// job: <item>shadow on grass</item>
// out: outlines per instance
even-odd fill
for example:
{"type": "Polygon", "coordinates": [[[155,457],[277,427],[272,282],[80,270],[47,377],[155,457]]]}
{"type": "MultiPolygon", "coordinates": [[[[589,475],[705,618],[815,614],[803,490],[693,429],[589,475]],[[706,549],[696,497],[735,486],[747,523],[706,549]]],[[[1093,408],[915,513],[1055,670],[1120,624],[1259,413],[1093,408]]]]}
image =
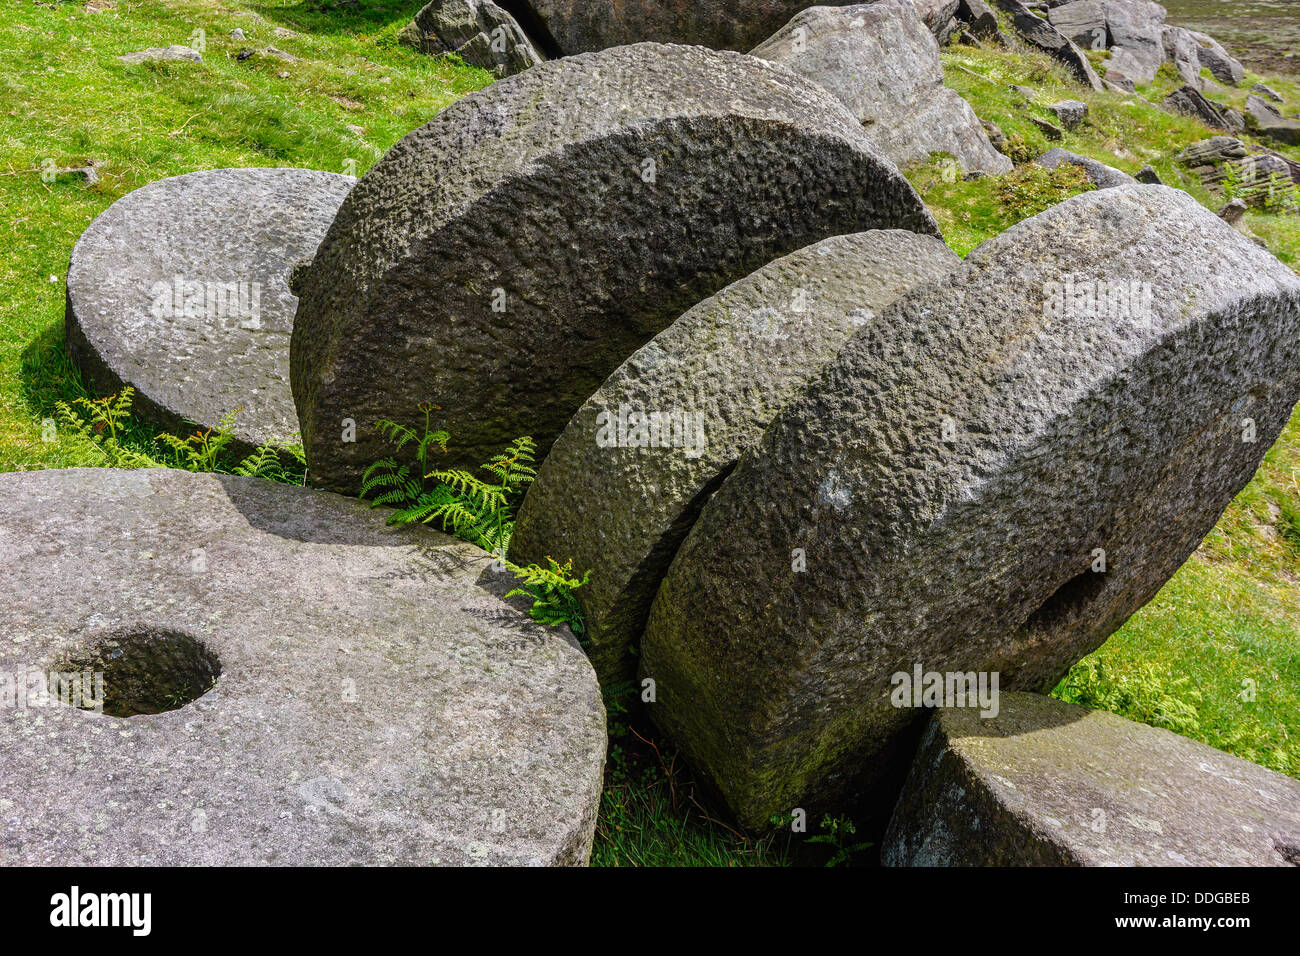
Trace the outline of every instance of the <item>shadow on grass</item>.
{"type": "Polygon", "coordinates": [[[294,5],[281,5],[264,3],[251,5],[251,9],[267,20],[304,33],[321,34],[373,34],[396,22],[406,25],[429,0],[301,0],[294,5]]]}

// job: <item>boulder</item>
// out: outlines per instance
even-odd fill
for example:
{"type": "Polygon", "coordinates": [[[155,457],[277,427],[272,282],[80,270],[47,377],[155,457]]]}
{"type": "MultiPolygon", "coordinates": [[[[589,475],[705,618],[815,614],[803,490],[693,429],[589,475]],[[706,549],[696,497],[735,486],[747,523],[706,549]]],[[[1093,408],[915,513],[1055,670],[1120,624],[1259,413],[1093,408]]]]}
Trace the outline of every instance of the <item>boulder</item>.
{"type": "Polygon", "coordinates": [[[1048,21],[1035,15],[1019,0],[995,0],[996,5],[1011,16],[1015,30],[1022,39],[1066,65],[1080,82],[1099,92],[1102,88],[1101,82],[1086,56],[1078,46],[1048,21]]]}
{"type": "Polygon", "coordinates": [[[391,451],[372,423],[383,417],[423,428],[420,403],[435,403],[453,442],[447,465],[476,467],[522,434],[534,437],[543,456],[573,414],[618,365],[691,306],[773,259],[825,237],[884,227],[939,233],[920,198],[841,104],[819,87],[768,60],[694,47],[642,44],[546,62],[461,99],[400,142],[366,174],[341,208],[310,267],[301,271],[291,356],[293,390],[313,483],[355,494],[363,469],[391,451]]]}
{"type": "Polygon", "coordinates": [[[1064,100],[1052,105],[1048,108],[1057,116],[1061,123],[1067,130],[1071,130],[1082,124],[1088,114],[1088,105],[1082,101],[1074,100],[1064,100]]]}
{"type": "Polygon", "coordinates": [[[1180,113],[1201,121],[1211,128],[1239,132],[1244,128],[1240,115],[1226,106],[1210,101],[1196,89],[1188,84],[1171,93],[1162,101],[1162,107],[1168,111],[1180,113]]]}
{"type": "Polygon", "coordinates": [[[652,606],[642,644],[641,675],[656,682],[650,715],[750,828],[795,808],[891,805],[920,716],[898,690],[913,672],[997,676],[1002,689],[1045,691],[1154,595],[1201,542],[1280,432],[1300,394],[1293,344],[1300,331],[1300,278],[1179,189],[1134,185],[1079,194],[985,242],[944,280],[916,289],[851,338],[835,359],[783,409],[709,501],[673,561],[652,606]]]}
{"type": "Polygon", "coordinates": [[[777,33],[752,51],[752,55],[782,64],[831,92],[849,108],[887,157],[900,167],[927,160],[933,152],[953,155],[964,169],[1000,174],[1014,168],[1011,161],[992,147],[969,103],[945,85],[938,44],[918,18],[909,0],[881,0],[847,7],[813,7],[798,14],[777,33]]]}
{"type": "Polygon", "coordinates": [[[492,71],[498,76],[511,75],[542,62],[546,57],[539,53],[513,16],[491,0],[434,0],[419,11],[399,37],[400,43],[427,54],[456,53],[464,62],[492,71]]]}
{"type": "Polygon", "coordinates": [[[1287,145],[1300,145],[1300,121],[1284,117],[1278,110],[1262,97],[1251,94],[1247,98],[1246,107],[1248,113],[1252,118],[1260,135],[1287,145]]]}
{"type": "Polygon", "coordinates": [[[202,57],[199,51],[184,45],[174,44],[164,48],[150,48],[125,54],[118,57],[119,61],[129,64],[139,64],[149,62],[175,61],[201,63],[202,57]]]}
{"type": "Polygon", "coordinates": [[[1049,150],[1035,160],[1038,164],[1052,170],[1062,162],[1078,166],[1085,170],[1091,182],[1100,189],[1105,189],[1128,185],[1136,182],[1135,178],[1129,174],[1094,159],[1071,152],[1058,147],[1049,150]]]}
{"type": "Polygon", "coordinates": [[[955,16],[968,25],[970,34],[983,40],[993,40],[1001,45],[1007,45],[1008,39],[1002,31],[994,10],[983,0],[959,0],[958,7],[955,16]]]}
{"type": "Polygon", "coordinates": [[[1300,782],[1171,732],[1033,694],[1002,694],[998,715],[987,719],[971,709],[939,709],[931,720],[882,847],[882,862],[890,866],[1294,866],[1300,858],[1300,782]]]}
{"type": "Polygon", "coordinates": [[[1228,54],[1221,44],[1205,34],[1193,32],[1192,36],[1197,42],[1197,52],[1200,66],[1208,68],[1213,76],[1221,82],[1234,86],[1241,84],[1245,78],[1245,70],[1241,62],[1228,54]]]}
{"type": "MultiPolygon", "coordinates": [[[[1123,51],[1127,62],[1141,64],[1143,78],[1149,71],[1152,77],[1166,58],[1164,42],[1164,28],[1165,11],[1163,7],[1149,0],[1127,0],[1123,2],[1107,0],[1106,7],[1108,36],[1113,56],[1116,50],[1123,51]]],[[[1137,82],[1150,82],[1129,72],[1128,75],[1137,82]]]]}
{"type": "Polygon", "coordinates": [[[1248,202],[1260,204],[1270,193],[1277,181],[1300,183],[1300,164],[1277,153],[1257,146],[1248,146],[1239,139],[1223,136],[1217,136],[1191,144],[1176,157],[1179,163],[1187,167],[1208,187],[1216,191],[1222,190],[1230,173],[1234,181],[1234,186],[1248,202]]]}
{"type": "Polygon", "coordinates": [[[1166,26],[1162,34],[1162,42],[1165,53],[1165,59],[1172,64],[1184,84],[1198,90],[1203,88],[1204,82],[1200,74],[1199,46],[1190,31],[1180,27],[1166,26]]]}
{"type": "Polygon", "coordinates": [[[36,675],[20,705],[0,707],[0,791],[5,799],[4,865],[121,866],[582,865],[593,840],[607,739],[599,688],[580,648],[564,632],[544,628],[499,596],[507,587],[486,553],[422,526],[394,529],[360,501],[261,480],[169,470],[76,469],[3,474],[4,507],[0,509],[0,622],[9,638],[0,645],[0,695],[13,695],[12,675],[36,675]]]}
{"type": "Polygon", "coordinates": [[[634,651],[660,579],[703,503],[786,401],[861,327],[912,286],[941,277],[961,261],[938,239],[891,229],[831,238],[772,262],[696,306],[631,356],[578,411],[544,462],[521,507],[509,551],[513,562],[543,564],[547,554],[593,572],[589,584],[576,593],[583,608],[588,652],[605,686],[632,678],[634,651]],[[652,434],[632,417],[658,414],[664,426],[652,434]]]}
{"type": "Polygon", "coordinates": [[[1048,14],[1048,21],[1065,36],[1084,49],[1097,50],[1104,49],[1109,45],[1106,25],[1107,13],[1105,0],[1073,0],[1051,8],[1048,14]]]}
{"type": "Polygon", "coordinates": [[[1133,177],[1140,183],[1162,185],[1163,182],[1157,171],[1149,164],[1142,167],[1133,177]]]}
{"type": "Polygon", "coordinates": [[[95,219],[76,243],[69,264],[65,323],[68,354],[93,390],[105,396],[129,385],[135,389],[134,415],[176,433],[215,427],[223,417],[238,410],[231,452],[244,455],[263,443],[293,440],[298,428],[289,386],[288,347],[297,300],[287,285],[291,265],[313,254],[355,179],[314,170],[249,168],[202,171],[153,182],[122,197],[95,219]]]}
{"type": "Polygon", "coordinates": [[[1256,93],[1271,101],[1278,103],[1284,102],[1283,98],[1278,92],[1262,83],[1255,83],[1252,88],[1252,92],[1256,93]]]}

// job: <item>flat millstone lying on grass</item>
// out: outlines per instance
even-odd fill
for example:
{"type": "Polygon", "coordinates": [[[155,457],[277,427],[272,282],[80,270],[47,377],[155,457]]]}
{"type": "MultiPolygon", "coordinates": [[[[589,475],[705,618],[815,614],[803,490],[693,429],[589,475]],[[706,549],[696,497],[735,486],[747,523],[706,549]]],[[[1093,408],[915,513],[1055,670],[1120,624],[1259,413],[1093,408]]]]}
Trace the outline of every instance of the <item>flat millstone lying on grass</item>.
{"type": "Polygon", "coordinates": [[[128,385],[136,389],[136,415],[174,432],[211,428],[237,409],[234,452],[243,455],[265,442],[291,440],[299,431],[289,386],[289,337],[298,301],[287,285],[292,265],[311,257],[355,179],[314,170],[251,168],[202,171],[149,183],[119,199],[87,228],[74,248],[68,273],[66,323],[68,352],[94,390],[106,395],[128,385]]]}
{"type": "Polygon", "coordinates": [[[441,406],[434,421],[452,435],[446,465],[476,468],[522,434],[535,439],[543,456],[573,415],[618,365],[688,308],[773,259],[829,236],[890,227],[937,235],[937,226],[914,190],[831,94],[782,67],[753,57],[692,47],[640,44],[546,62],[465,97],[394,146],[351,192],[302,282],[292,344],[292,384],[313,483],[355,494],[365,467],[391,452],[373,422],[385,418],[422,428],[421,402],[441,406]],[[347,419],[356,423],[355,441],[343,441],[347,419]]]}
{"type": "Polygon", "coordinates": [[[1300,782],[1171,732],[1033,694],[1002,693],[998,715],[985,719],[976,708],[944,708],[933,715],[881,849],[884,864],[897,866],[1079,865],[1092,866],[1300,866],[1300,782]]]}
{"type": "Polygon", "coordinates": [[[1006,689],[1044,691],[1146,603],[1199,545],[1278,436],[1300,394],[1294,344],[1300,332],[1300,278],[1179,189],[1132,185],[1084,193],[1024,221],[975,248],[954,272],[899,299],[863,330],[782,410],[705,506],[663,579],[642,640],[641,673],[658,684],[650,715],[719,787],[747,826],[817,804],[889,803],[906,767],[897,749],[918,729],[916,711],[891,704],[891,675],[912,670],[998,672],[1006,689]],[[806,568],[792,562],[792,549],[804,549],[806,568]]]}
{"type": "Polygon", "coordinates": [[[73,469],[2,475],[0,530],[0,675],[103,670],[106,710],[136,716],[116,717],[63,705],[0,708],[0,863],[82,865],[584,864],[593,838],[606,745],[604,714],[595,677],[580,647],[496,596],[507,588],[482,551],[421,526],[397,530],[357,500],[259,480],[164,470],[73,469]]]}
{"type": "Polygon", "coordinates": [[[514,562],[572,561],[579,572],[592,569],[591,581],[576,592],[583,609],[588,651],[604,685],[631,679],[635,662],[628,652],[638,641],[659,581],[705,500],[780,409],[854,333],[904,292],[953,270],[961,261],[937,238],[899,230],[880,230],[825,240],[774,261],[694,307],[629,358],[576,414],[542,465],[522,505],[509,550],[514,562]],[[666,415],[652,436],[649,422],[639,428],[635,416],[666,415]]]}

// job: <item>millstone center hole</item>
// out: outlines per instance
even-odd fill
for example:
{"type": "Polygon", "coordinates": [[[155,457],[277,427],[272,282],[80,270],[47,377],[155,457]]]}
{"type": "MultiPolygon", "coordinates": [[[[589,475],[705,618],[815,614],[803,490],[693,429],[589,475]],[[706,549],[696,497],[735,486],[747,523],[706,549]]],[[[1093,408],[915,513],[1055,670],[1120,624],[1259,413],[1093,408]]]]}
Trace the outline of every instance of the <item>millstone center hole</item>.
{"type": "Polygon", "coordinates": [[[102,713],[121,718],[144,714],[154,714],[181,708],[208,692],[215,684],[221,673],[220,660],[200,640],[180,631],[152,628],[116,632],[98,638],[64,656],[50,667],[47,681],[51,695],[63,702],[84,709],[97,709],[102,701],[102,713]]]}
{"type": "Polygon", "coordinates": [[[1028,629],[1040,629],[1051,628],[1066,621],[1086,608],[1104,589],[1106,582],[1106,573],[1087,570],[1073,577],[1060,586],[1026,621],[1024,627],[1028,629]]]}

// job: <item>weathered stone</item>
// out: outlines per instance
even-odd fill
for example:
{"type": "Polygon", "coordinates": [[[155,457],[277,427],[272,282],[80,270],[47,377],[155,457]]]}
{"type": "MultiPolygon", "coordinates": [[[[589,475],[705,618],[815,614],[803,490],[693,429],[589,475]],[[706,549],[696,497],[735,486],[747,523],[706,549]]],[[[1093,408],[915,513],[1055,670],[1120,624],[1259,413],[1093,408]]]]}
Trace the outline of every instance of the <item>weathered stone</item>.
{"type": "Polygon", "coordinates": [[[1214,39],[1203,34],[1193,33],[1192,36],[1198,41],[1197,50],[1200,66],[1208,68],[1213,76],[1220,82],[1236,86],[1245,80],[1245,70],[1241,62],[1233,57],[1214,39]]]}
{"type": "Polygon", "coordinates": [[[1201,121],[1211,128],[1233,131],[1240,131],[1240,125],[1230,115],[1233,111],[1222,105],[1209,100],[1196,89],[1190,86],[1184,86],[1169,94],[1162,102],[1162,107],[1168,111],[1180,113],[1201,121]]]}
{"type": "Polygon", "coordinates": [[[1067,130],[1073,129],[1081,124],[1086,118],[1088,114],[1088,105],[1082,101],[1074,100],[1065,100],[1048,107],[1058,118],[1067,130]]]}
{"type": "Polygon", "coordinates": [[[232,451],[244,455],[265,442],[292,440],[298,429],[289,386],[288,347],[297,300],[287,285],[292,264],[312,255],[355,179],[312,170],[251,168],[196,172],[151,183],[119,199],[87,228],[72,251],[67,284],[66,331],[68,353],[93,389],[106,396],[128,385],[136,390],[134,414],[172,431],[212,427],[238,409],[232,451]]]}
{"type": "Polygon", "coordinates": [[[1300,393],[1293,343],[1300,332],[1300,278],[1179,189],[1133,185],[1077,195],[983,243],[947,279],[906,295],[850,340],[836,358],[784,408],[703,509],[660,586],[643,639],[641,674],[657,682],[650,714],[749,827],[796,808],[888,800],[918,713],[891,703],[892,675],[914,671],[999,673],[1002,689],[1044,691],[1151,598],[1203,539],[1279,433],[1300,393]],[[1099,283],[1105,283],[1104,307],[1088,304],[1099,283]]]}
{"type": "Polygon", "coordinates": [[[976,709],[938,709],[930,723],[882,847],[882,863],[893,866],[1294,866],[1300,856],[1300,782],[1171,732],[1033,694],[1003,693],[998,714],[985,720],[976,709]]]}
{"type": "Polygon", "coordinates": [[[1254,121],[1260,135],[1288,145],[1300,145],[1300,121],[1284,117],[1280,112],[1262,97],[1250,93],[1246,103],[1247,111],[1254,121]]]}
{"type": "Polygon", "coordinates": [[[1262,83],[1257,83],[1252,87],[1252,91],[1276,103],[1280,103],[1284,102],[1283,97],[1276,91],[1262,83]]]}
{"type": "MultiPolygon", "coordinates": [[[[1106,0],[1107,33],[1113,57],[1116,51],[1123,51],[1129,61],[1143,64],[1142,77],[1149,71],[1152,77],[1166,57],[1164,42],[1164,28],[1165,11],[1163,7],[1149,0],[1106,0]]],[[[1139,82],[1150,82],[1130,73],[1128,75],[1139,82]]]]}
{"type": "Polygon", "coordinates": [[[938,44],[917,16],[909,0],[882,0],[845,7],[813,7],[800,13],[773,36],[752,51],[752,55],[782,64],[833,93],[850,109],[884,153],[899,167],[927,160],[933,152],[953,155],[964,168],[998,174],[1008,172],[1014,164],[991,145],[971,107],[957,92],[945,86],[938,44]]]}
{"type": "Polygon", "coordinates": [[[491,71],[500,76],[510,75],[532,67],[546,59],[536,49],[513,16],[491,0],[434,0],[419,11],[399,37],[400,43],[427,54],[456,53],[465,62],[491,71]]]}
{"type": "Polygon", "coordinates": [[[1163,185],[1163,181],[1156,170],[1149,164],[1142,167],[1133,177],[1140,183],[1149,184],[1163,185]]]}
{"type": "Polygon", "coordinates": [[[1257,146],[1248,146],[1240,140],[1231,137],[1219,136],[1193,143],[1176,156],[1180,164],[1188,167],[1210,189],[1220,191],[1231,174],[1236,189],[1247,202],[1261,206],[1266,200],[1277,201],[1276,182],[1300,183],[1300,164],[1277,153],[1257,146]]]}
{"type": "Polygon", "coordinates": [[[1049,169],[1053,169],[1063,162],[1081,167],[1088,175],[1090,181],[1100,189],[1113,188],[1133,184],[1137,181],[1129,174],[1094,159],[1059,148],[1053,148],[1040,156],[1035,162],[1049,169]]]}
{"type": "Polygon", "coordinates": [[[1106,5],[1103,0],[1074,0],[1049,9],[1048,20],[1059,31],[1084,49],[1105,49],[1108,45],[1106,22],[1106,5]]]}
{"type": "Polygon", "coordinates": [[[313,483],[354,494],[365,466],[390,452],[372,423],[383,417],[423,426],[419,403],[435,402],[453,442],[448,464],[476,467],[520,435],[532,435],[543,455],[574,413],[620,363],[689,307],[776,257],[828,236],[890,226],[936,235],[937,227],[914,190],[872,143],[857,120],[826,91],[776,64],[758,58],[691,47],[643,44],[543,63],[460,100],[395,146],[358,184],[336,217],[310,269],[301,274],[291,356],[292,384],[313,483]],[[343,442],[344,418],[356,423],[356,442],[343,442]]]}
{"type": "Polygon", "coordinates": [[[970,34],[985,40],[993,40],[1001,45],[1007,45],[1007,38],[1001,30],[995,12],[984,0],[959,0],[955,16],[969,25],[970,34]]]}
{"type": "Polygon", "coordinates": [[[989,138],[991,144],[996,148],[1000,150],[1007,144],[1007,137],[1003,130],[996,124],[990,121],[985,120],[981,120],[981,127],[989,138]]]}
{"type": "Polygon", "coordinates": [[[202,57],[199,51],[184,45],[175,44],[164,48],[150,48],[129,53],[118,57],[120,61],[130,64],[139,64],[147,62],[178,61],[201,63],[202,57]]]}
{"type": "Polygon", "coordinates": [[[260,480],[165,470],[77,469],[0,475],[6,505],[0,511],[1,677],[102,670],[104,713],[89,713],[68,704],[0,708],[0,789],[6,805],[0,862],[6,865],[345,865],[584,864],[592,843],[607,741],[602,704],[592,670],[572,638],[538,625],[498,596],[508,587],[483,551],[420,526],[397,530],[359,501],[260,480]]]}
{"type": "Polygon", "coordinates": [[[1190,31],[1177,26],[1166,26],[1162,34],[1162,42],[1165,53],[1165,59],[1172,64],[1184,84],[1198,90],[1203,88],[1204,82],[1200,74],[1201,67],[1198,52],[1200,48],[1190,31]]]}
{"type": "MultiPolygon", "coordinates": [[[[589,584],[576,592],[583,607],[590,656],[604,685],[630,679],[635,669],[632,656],[659,581],[704,501],[794,392],[831,358],[849,336],[910,287],[945,275],[961,261],[938,239],[891,229],[831,238],[777,260],[697,305],[630,357],[576,414],[541,467],[521,507],[510,548],[512,561],[543,563],[547,554],[593,572],[589,584]],[[649,448],[617,441],[622,412],[679,416],[675,439],[646,435],[649,448]]],[[[634,420],[629,438],[639,442],[634,420]]]]}
{"type": "Polygon", "coordinates": [[[997,6],[1012,16],[1014,28],[1021,37],[1032,45],[1052,56],[1070,69],[1079,81],[1095,90],[1102,90],[1101,82],[1085,55],[1077,45],[1046,20],[1036,16],[1019,0],[995,0],[997,6]]]}
{"type": "Polygon", "coordinates": [[[1038,116],[1030,116],[1029,119],[1038,129],[1044,133],[1049,140],[1058,141],[1063,138],[1064,132],[1060,127],[1050,121],[1038,116]]]}

